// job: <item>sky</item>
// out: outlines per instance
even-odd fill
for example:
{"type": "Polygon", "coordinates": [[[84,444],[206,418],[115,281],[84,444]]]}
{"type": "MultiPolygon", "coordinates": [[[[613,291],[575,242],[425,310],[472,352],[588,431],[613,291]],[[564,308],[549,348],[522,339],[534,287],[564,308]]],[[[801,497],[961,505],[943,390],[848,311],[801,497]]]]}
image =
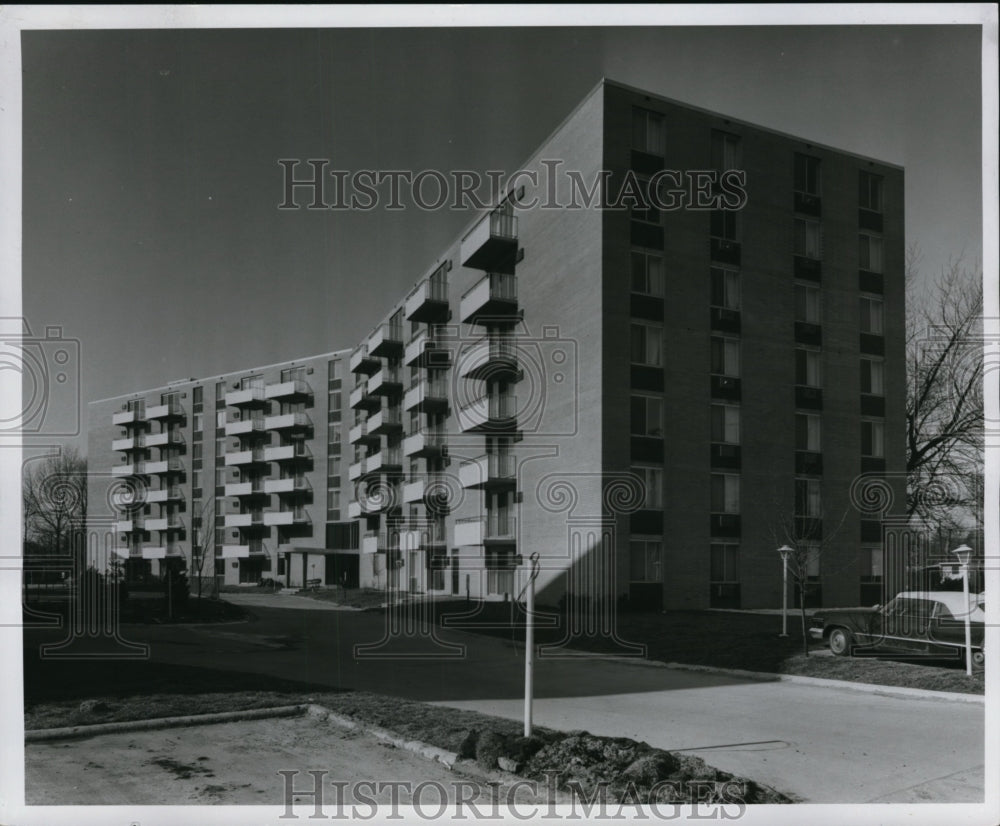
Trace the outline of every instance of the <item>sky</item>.
{"type": "Polygon", "coordinates": [[[919,244],[925,278],[961,254],[974,267],[982,254],[981,33],[978,26],[687,27],[73,30],[23,31],[22,311],[37,338],[53,325],[80,345],[81,426],[85,429],[86,402],[189,377],[204,376],[354,346],[470,221],[468,211],[281,211],[284,173],[278,159],[324,158],[336,169],[516,170],[603,76],[756,124],[906,167],[906,242],[919,244]]]}

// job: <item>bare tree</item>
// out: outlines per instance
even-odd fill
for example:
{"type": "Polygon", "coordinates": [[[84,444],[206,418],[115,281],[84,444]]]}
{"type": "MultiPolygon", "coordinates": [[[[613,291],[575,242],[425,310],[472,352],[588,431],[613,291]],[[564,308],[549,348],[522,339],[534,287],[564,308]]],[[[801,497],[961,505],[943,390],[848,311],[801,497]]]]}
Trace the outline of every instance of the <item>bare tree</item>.
{"type": "Polygon", "coordinates": [[[982,326],[983,293],[981,275],[966,267],[960,258],[951,261],[931,284],[922,287],[916,275],[920,256],[915,247],[908,251],[907,274],[907,376],[908,386],[906,410],[907,485],[907,514],[938,526],[954,527],[963,510],[979,521],[981,478],[983,471],[983,349],[982,326]]]}
{"type": "Polygon", "coordinates": [[[41,555],[70,556],[79,552],[87,514],[87,462],[75,448],[66,448],[59,454],[46,457],[42,461],[28,463],[22,477],[24,547],[34,547],[41,555]]]}
{"type": "MultiPolygon", "coordinates": [[[[791,510],[772,501],[768,526],[775,548],[782,547],[790,548],[787,558],[788,577],[797,593],[804,655],[808,656],[807,616],[806,611],[807,600],[816,586],[814,572],[819,570],[821,561],[825,556],[829,560],[832,555],[827,553],[841,531],[848,513],[847,508],[838,516],[830,517],[821,506],[809,516],[800,515],[811,512],[806,502],[797,501],[791,510]]],[[[796,501],[800,497],[796,491],[796,501]]]]}
{"type": "Polygon", "coordinates": [[[215,500],[208,497],[204,502],[199,512],[192,518],[192,527],[191,570],[193,575],[197,577],[197,597],[202,598],[203,574],[207,560],[211,559],[214,567],[215,529],[215,500]]]}

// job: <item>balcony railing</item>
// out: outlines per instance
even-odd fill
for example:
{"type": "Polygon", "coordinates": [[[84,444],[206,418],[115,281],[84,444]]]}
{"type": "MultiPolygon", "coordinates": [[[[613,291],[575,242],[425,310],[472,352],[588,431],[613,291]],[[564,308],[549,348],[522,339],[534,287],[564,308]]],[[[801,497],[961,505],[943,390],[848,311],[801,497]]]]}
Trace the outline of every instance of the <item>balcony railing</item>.
{"type": "Polygon", "coordinates": [[[368,393],[377,396],[398,394],[402,389],[400,374],[398,368],[391,368],[386,366],[371,376],[368,381],[368,393]]]}
{"type": "Polygon", "coordinates": [[[404,351],[403,362],[406,366],[424,366],[442,368],[449,366],[451,359],[451,351],[439,341],[431,337],[427,329],[423,329],[411,338],[404,351]]]}
{"type": "Polygon", "coordinates": [[[127,426],[141,424],[146,420],[144,410],[141,409],[137,410],[133,409],[113,413],[112,418],[112,424],[115,426],[127,426]]]}
{"type": "Polygon", "coordinates": [[[280,479],[268,480],[263,483],[263,491],[268,494],[291,495],[303,495],[307,493],[311,490],[311,485],[308,479],[304,477],[290,477],[280,479]]]}
{"type": "Polygon", "coordinates": [[[446,381],[438,378],[432,379],[422,378],[410,387],[404,396],[403,403],[403,410],[415,410],[420,412],[446,409],[448,402],[448,385],[446,381]]]}
{"type": "Polygon", "coordinates": [[[465,348],[461,356],[459,369],[461,377],[471,379],[497,378],[502,374],[516,373],[518,366],[517,347],[513,337],[490,335],[483,337],[465,348]]]}
{"type": "Polygon", "coordinates": [[[228,466],[233,466],[257,464],[261,464],[268,461],[265,457],[265,452],[263,448],[252,448],[254,449],[236,451],[225,455],[225,464],[228,466]]]}
{"type": "Polygon", "coordinates": [[[172,400],[165,403],[154,406],[148,406],[146,409],[146,418],[149,420],[154,420],[184,417],[184,409],[180,402],[176,400],[172,400]]]}
{"type": "Polygon", "coordinates": [[[147,502],[153,504],[179,500],[183,498],[182,489],[177,485],[159,489],[147,491],[146,498],[147,502]]]}
{"type": "Polygon", "coordinates": [[[306,398],[312,395],[312,391],[310,385],[305,380],[299,379],[293,379],[265,385],[265,399],[272,399],[306,398]]]}
{"type": "Polygon", "coordinates": [[[517,404],[516,396],[510,394],[494,394],[480,396],[459,410],[459,424],[462,430],[468,432],[511,429],[516,424],[517,404]]]}
{"type": "Polygon", "coordinates": [[[146,531],[157,531],[180,530],[184,529],[184,519],[179,515],[173,514],[165,517],[155,518],[147,518],[145,525],[146,531]]]}
{"type": "Polygon", "coordinates": [[[264,425],[265,429],[278,431],[287,430],[308,430],[313,426],[310,418],[305,412],[294,412],[268,416],[264,418],[264,425]]]}
{"type": "Polygon", "coordinates": [[[402,429],[402,417],[398,407],[384,407],[377,410],[369,416],[367,430],[369,434],[378,436],[379,435],[396,431],[402,429]]]}
{"type": "Polygon", "coordinates": [[[166,545],[146,545],[141,547],[141,557],[146,560],[161,559],[172,557],[178,557],[183,555],[183,549],[178,543],[169,543],[166,545]]]}
{"type": "Polygon", "coordinates": [[[437,270],[433,275],[419,283],[407,297],[404,306],[404,314],[407,320],[415,322],[433,322],[442,320],[446,317],[448,306],[448,287],[445,266],[437,270]]]}
{"type": "Polygon", "coordinates": [[[516,275],[501,273],[489,273],[462,296],[460,307],[460,315],[463,323],[477,323],[481,320],[513,317],[518,308],[517,287],[516,275]]]}
{"type": "Polygon", "coordinates": [[[376,357],[370,354],[367,344],[362,344],[353,351],[349,360],[349,368],[351,373],[363,373],[370,374],[379,368],[380,364],[380,360],[376,357]]]}
{"type": "Polygon", "coordinates": [[[226,393],[225,400],[227,406],[262,406],[266,404],[265,389],[263,386],[255,386],[233,391],[226,393]]]}
{"type": "Polygon", "coordinates": [[[392,468],[400,468],[402,465],[402,457],[399,448],[381,450],[368,457],[365,461],[365,473],[373,473],[392,468]]]}
{"type": "Polygon", "coordinates": [[[170,458],[154,462],[146,462],[143,471],[144,475],[157,475],[182,472],[184,469],[184,464],[180,459],[174,458],[170,458]]]}
{"type": "Polygon", "coordinates": [[[351,409],[366,409],[371,410],[378,409],[382,403],[380,397],[372,394],[369,388],[370,379],[366,379],[358,383],[350,395],[349,400],[351,409]]]}
{"type": "Polygon", "coordinates": [[[127,451],[141,449],[145,447],[145,436],[141,435],[127,437],[116,439],[112,441],[112,451],[127,451]]]}
{"type": "Polygon", "coordinates": [[[513,267],[518,241],[518,219],[505,207],[495,209],[482,219],[461,241],[460,256],[462,265],[476,269],[507,269],[513,267]]]}
{"type": "Polygon", "coordinates": [[[404,438],[402,445],[403,456],[420,456],[435,455],[441,452],[447,441],[447,433],[442,429],[425,428],[417,431],[404,438]]]}
{"type": "Polygon", "coordinates": [[[368,338],[368,350],[371,355],[382,357],[401,353],[403,348],[402,324],[384,323],[375,328],[368,338]]]}
{"type": "Polygon", "coordinates": [[[516,461],[514,455],[504,454],[487,454],[470,461],[463,462],[459,469],[459,476],[461,484],[466,488],[478,488],[494,486],[513,485],[516,481],[516,461]]]}
{"type": "Polygon", "coordinates": [[[178,431],[168,431],[154,434],[147,434],[144,438],[144,447],[154,447],[177,446],[184,444],[183,434],[178,431]]]}
{"type": "Polygon", "coordinates": [[[264,457],[265,461],[284,462],[307,461],[312,459],[312,453],[308,446],[303,442],[296,442],[293,444],[269,447],[264,448],[264,457]]]}
{"type": "Polygon", "coordinates": [[[285,510],[274,512],[265,512],[263,515],[264,524],[273,526],[282,525],[303,525],[311,522],[308,512],[305,508],[295,508],[290,510],[285,510]]]}
{"type": "Polygon", "coordinates": [[[255,480],[253,481],[245,481],[225,484],[225,496],[239,497],[260,496],[267,493],[263,480],[255,480]]]}
{"type": "Polygon", "coordinates": [[[230,421],[225,424],[224,432],[226,436],[239,435],[253,433],[263,433],[265,430],[265,418],[260,415],[256,416],[230,421]]]}
{"type": "Polygon", "coordinates": [[[265,525],[264,520],[264,513],[261,509],[248,512],[230,514],[226,514],[224,518],[225,527],[230,528],[241,528],[262,527],[265,525]]]}

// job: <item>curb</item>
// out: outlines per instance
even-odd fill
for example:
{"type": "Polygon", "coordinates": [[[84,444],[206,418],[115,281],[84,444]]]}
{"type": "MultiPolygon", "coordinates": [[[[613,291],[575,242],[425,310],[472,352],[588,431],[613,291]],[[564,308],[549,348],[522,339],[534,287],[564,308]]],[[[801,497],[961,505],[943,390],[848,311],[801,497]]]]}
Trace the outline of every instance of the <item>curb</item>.
{"type": "Polygon", "coordinates": [[[394,746],[414,753],[426,759],[439,762],[450,770],[459,758],[457,753],[450,752],[418,740],[407,740],[397,733],[375,726],[366,726],[351,718],[332,711],[318,704],[311,704],[306,707],[306,712],[309,716],[329,721],[346,728],[353,730],[360,730],[394,746]]]}
{"type": "Polygon", "coordinates": [[[375,726],[367,726],[354,719],[338,713],[316,703],[194,715],[44,729],[25,730],[25,742],[33,742],[90,737],[98,735],[221,723],[305,715],[316,719],[328,721],[345,728],[364,732],[395,747],[409,751],[429,760],[439,762],[450,770],[459,758],[457,753],[448,751],[418,740],[408,740],[395,732],[375,726]]]}
{"type": "Polygon", "coordinates": [[[894,686],[812,677],[801,675],[781,674],[671,662],[667,663],[658,661],[623,657],[594,655],[594,658],[633,666],[664,668],[732,676],[759,682],[785,682],[886,696],[908,697],[975,704],[985,704],[985,696],[978,694],[938,691],[900,686],[894,686]]]}
{"type": "Polygon", "coordinates": [[[306,712],[308,707],[303,705],[251,709],[231,712],[220,712],[208,714],[114,722],[47,729],[25,730],[25,742],[36,742],[49,740],[88,737],[104,734],[169,728],[281,717],[299,716],[306,712]]]}

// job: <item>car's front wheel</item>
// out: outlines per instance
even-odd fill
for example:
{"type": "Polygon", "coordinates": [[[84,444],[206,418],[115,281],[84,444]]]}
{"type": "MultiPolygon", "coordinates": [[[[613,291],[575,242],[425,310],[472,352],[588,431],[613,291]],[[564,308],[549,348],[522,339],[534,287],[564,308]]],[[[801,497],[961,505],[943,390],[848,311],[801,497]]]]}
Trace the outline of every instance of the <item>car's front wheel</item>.
{"type": "Polygon", "coordinates": [[[852,635],[845,628],[836,627],[831,630],[829,635],[828,642],[831,652],[836,656],[843,656],[850,653],[852,641],[852,635]]]}
{"type": "Polygon", "coordinates": [[[985,656],[982,649],[973,649],[971,657],[973,670],[978,671],[984,669],[985,660],[985,656]]]}

